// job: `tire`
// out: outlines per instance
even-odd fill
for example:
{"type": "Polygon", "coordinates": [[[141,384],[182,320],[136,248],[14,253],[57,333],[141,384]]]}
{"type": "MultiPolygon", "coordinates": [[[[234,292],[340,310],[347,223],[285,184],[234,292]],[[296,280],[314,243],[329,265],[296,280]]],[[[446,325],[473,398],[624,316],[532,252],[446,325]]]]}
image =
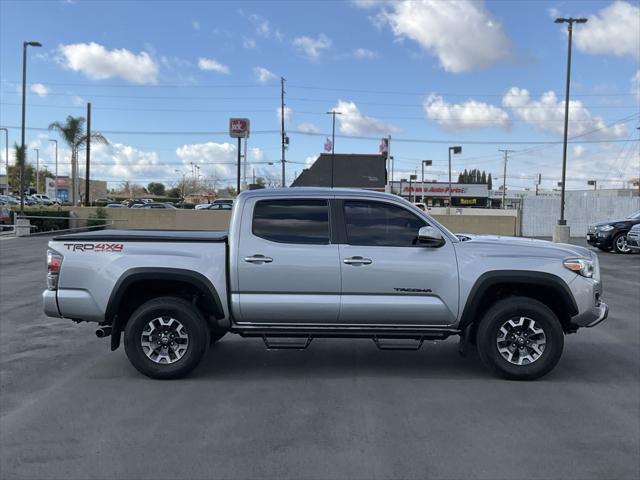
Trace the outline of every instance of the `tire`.
{"type": "Polygon", "coordinates": [[[477,346],[479,355],[483,363],[498,376],[514,380],[534,380],[547,374],[556,366],[562,354],[564,342],[564,335],[559,321],[555,315],[547,306],[536,300],[526,297],[512,297],[496,302],[484,315],[479,325],[477,335],[477,346]],[[534,332],[542,329],[542,335],[534,332]],[[502,327],[509,335],[502,333],[502,327]],[[522,345],[521,341],[531,343],[522,345]],[[510,360],[505,356],[511,356],[510,360]]]}
{"type": "Polygon", "coordinates": [[[632,251],[627,247],[626,242],[626,233],[618,233],[612,243],[614,251],[619,254],[627,254],[632,251]]]}
{"type": "Polygon", "coordinates": [[[159,297],[143,304],[133,313],[126,324],[124,340],[126,354],[130,362],[139,372],[153,379],[177,379],[189,374],[200,362],[209,345],[210,339],[209,327],[201,313],[188,301],[175,297],[159,297]]]}

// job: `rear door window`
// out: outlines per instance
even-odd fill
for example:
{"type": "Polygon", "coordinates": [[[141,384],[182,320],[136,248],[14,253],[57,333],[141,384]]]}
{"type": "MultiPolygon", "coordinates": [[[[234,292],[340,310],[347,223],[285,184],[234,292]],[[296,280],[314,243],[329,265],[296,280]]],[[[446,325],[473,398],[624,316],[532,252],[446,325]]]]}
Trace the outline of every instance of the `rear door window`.
{"type": "Polygon", "coordinates": [[[327,200],[303,199],[288,199],[286,200],[265,200],[257,202],[254,208],[252,230],[253,234],[261,238],[280,243],[303,244],[329,244],[329,208],[327,200]]]}

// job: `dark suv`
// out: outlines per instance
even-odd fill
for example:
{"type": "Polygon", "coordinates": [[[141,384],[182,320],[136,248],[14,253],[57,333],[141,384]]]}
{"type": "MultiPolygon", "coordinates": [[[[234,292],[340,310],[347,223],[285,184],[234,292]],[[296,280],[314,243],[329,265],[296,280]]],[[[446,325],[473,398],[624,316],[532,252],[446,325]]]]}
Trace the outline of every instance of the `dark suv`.
{"type": "Polygon", "coordinates": [[[626,219],[601,222],[594,225],[590,225],[587,234],[587,242],[592,245],[604,251],[609,251],[613,249],[616,253],[629,253],[631,252],[626,243],[626,236],[633,225],[640,224],[640,210],[627,217],[626,219]]]}

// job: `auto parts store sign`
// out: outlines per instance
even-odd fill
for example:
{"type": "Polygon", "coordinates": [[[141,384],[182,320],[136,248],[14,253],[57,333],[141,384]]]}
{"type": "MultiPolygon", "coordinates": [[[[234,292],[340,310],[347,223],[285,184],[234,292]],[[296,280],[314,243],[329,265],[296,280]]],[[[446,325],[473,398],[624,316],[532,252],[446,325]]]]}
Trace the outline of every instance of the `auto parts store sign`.
{"type": "MultiPolygon", "coordinates": [[[[416,194],[420,196],[431,197],[449,197],[449,186],[445,183],[431,184],[424,183],[424,192],[421,182],[410,182],[401,182],[401,193],[404,197],[410,194],[416,194]]],[[[451,184],[451,197],[489,197],[487,184],[451,184]]]]}

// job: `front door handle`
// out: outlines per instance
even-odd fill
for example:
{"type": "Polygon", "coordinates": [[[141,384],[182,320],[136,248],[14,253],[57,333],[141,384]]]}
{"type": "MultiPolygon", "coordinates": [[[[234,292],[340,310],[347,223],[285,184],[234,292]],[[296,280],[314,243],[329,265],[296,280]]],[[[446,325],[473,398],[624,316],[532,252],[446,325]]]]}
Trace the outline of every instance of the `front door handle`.
{"type": "Polygon", "coordinates": [[[359,256],[352,256],[354,257],[346,258],[342,261],[348,265],[360,266],[361,265],[368,265],[372,263],[372,260],[370,259],[359,256]]]}
{"type": "Polygon", "coordinates": [[[244,261],[250,263],[258,264],[269,263],[273,262],[273,260],[271,257],[267,257],[261,254],[254,254],[256,255],[249,256],[244,258],[244,261]]]}

